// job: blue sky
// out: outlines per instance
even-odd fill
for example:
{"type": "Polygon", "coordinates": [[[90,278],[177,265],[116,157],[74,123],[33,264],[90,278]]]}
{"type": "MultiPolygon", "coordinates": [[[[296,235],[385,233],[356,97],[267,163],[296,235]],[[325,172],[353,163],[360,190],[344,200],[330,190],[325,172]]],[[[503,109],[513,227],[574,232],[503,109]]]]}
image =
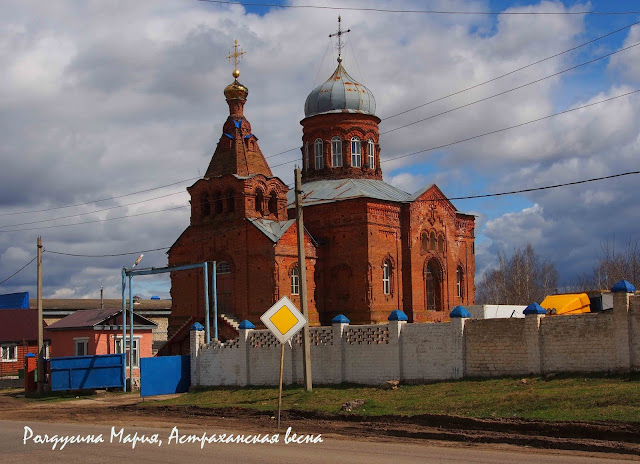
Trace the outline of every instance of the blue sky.
{"type": "MultiPolygon", "coordinates": [[[[587,15],[513,16],[435,15],[233,6],[182,0],[124,2],[117,8],[108,3],[63,1],[46,4],[32,0],[0,5],[0,133],[0,160],[5,168],[0,172],[0,281],[34,256],[36,235],[42,234],[46,250],[98,255],[170,246],[189,222],[187,183],[99,203],[45,212],[19,213],[81,203],[157,187],[197,176],[206,170],[228,112],[221,91],[231,80],[232,67],[225,58],[237,38],[247,53],[240,64],[241,80],[250,90],[245,111],[266,157],[299,146],[305,96],[334,72],[336,53],[327,36],[335,31],[337,15],[341,13],[344,27],[351,29],[343,54],[346,70],[374,92],[380,118],[485,81],[640,20],[640,15],[587,15]],[[151,213],[126,219],[44,229],[35,228],[142,213],[151,213]],[[30,225],[15,225],[73,214],[86,215],[30,225]],[[180,206],[184,208],[158,213],[152,211],[180,206]]],[[[514,190],[638,170],[640,96],[631,96],[544,121],[383,165],[385,180],[409,192],[434,182],[450,197],[514,190]]],[[[542,257],[555,263],[565,284],[594,266],[601,243],[614,237],[621,242],[638,240],[638,178],[630,177],[575,187],[506,197],[455,201],[457,208],[477,215],[477,279],[495,262],[496,255],[531,242],[542,257]]],[[[381,136],[382,160],[501,128],[640,88],[640,51],[633,49],[532,86],[381,136]]],[[[640,27],[635,26],[591,45],[481,87],[381,123],[381,132],[510,89],[640,41],[640,27]]],[[[118,297],[119,269],[136,257],[76,258],[46,254],[45,295],[51,297],[96,297],[101,284],[110,297],[118,297]]],[[[352,1],[323,4],[388,8],[483,11],[616,11],[640,9],[637,2],[417,1],[352,1]]],[[[268,159],[276,175],[291,184],[293,164],[301,155],[296,150],[268,159]]],[[[35,290],[34,266],[0,286],[0,292],[35,290]]],[[[140,294],[170,296],[168,278],[141,278],[140,294]]],[[[144,266],[166,266],[164,252],[145,255],[144,266]]],[[[301,0],[295,4],[320,4],[311,0],[301,0]]]]}

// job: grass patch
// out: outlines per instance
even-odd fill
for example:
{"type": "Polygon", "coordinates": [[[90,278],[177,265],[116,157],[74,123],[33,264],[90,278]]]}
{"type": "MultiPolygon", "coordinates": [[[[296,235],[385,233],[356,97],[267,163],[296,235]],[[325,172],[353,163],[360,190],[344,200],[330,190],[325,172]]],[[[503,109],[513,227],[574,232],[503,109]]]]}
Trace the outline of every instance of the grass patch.
{"type": "MultiPolygon", "coordinates": [[[[401,385],[398,390],[384,390],[356,385],[319,386],[309,393],[299,386],[285,387],[283,391],[283,409],[294,409],[344,414],[387,415],[445,414],[481,418],[524,418],[550,420],[628,421],[640,423],[640,376],[636,375],[623,377],[592,376],[559,377],[549,380],[538,377],[526,378],[526,384],[515,378],[481,379],[470,379],[441,382],[423,385],[401,385]],[[345,413],[340,410],[341,404],[354,399],[365,399],[365,405],[353,413],[345,413]]],[[[208,408],[239,407],[268,411],[276,410],[278,390],[272,387],[248,387],[244,388],[220,388],[199,390],[176,398],[152,403],[149,407],[165,405],[194,406],[208,408]]]]}

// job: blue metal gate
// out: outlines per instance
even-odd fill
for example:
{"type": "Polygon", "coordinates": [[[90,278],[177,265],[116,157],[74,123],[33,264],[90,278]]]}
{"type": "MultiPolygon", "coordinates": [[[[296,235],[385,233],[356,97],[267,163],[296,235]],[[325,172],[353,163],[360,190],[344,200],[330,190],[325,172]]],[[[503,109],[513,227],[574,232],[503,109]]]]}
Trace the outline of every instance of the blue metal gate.
{"type": "Polygon", "coordinates": [[[141,388],[140,393],[141,397],[185,392],[190,388],[190,355],[184,355],[182,356],[165,356],[146,358],[141,358],[141,388]]]}
{"type": "Polygon", "coordinates": [[[118,387],[122,388],[124,384],[124,354],[111,354],[109,355],[77,356],[50,358],[50,365],[51,391],[90,389],[99,388],[118,387]]]}

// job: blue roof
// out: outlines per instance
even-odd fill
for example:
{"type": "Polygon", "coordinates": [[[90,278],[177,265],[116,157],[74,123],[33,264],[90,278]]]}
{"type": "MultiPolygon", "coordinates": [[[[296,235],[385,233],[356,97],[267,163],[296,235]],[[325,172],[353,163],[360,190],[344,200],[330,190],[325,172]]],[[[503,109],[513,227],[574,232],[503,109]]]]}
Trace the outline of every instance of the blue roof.
{"type": "Polygon", "coordinates": [[[463,306],[457,306],[450,312],[449,317],[452,318],[471,318],[471,315],[467,309],[463,306]]]}
{"type": "Polygon", "coordinates": [[[29,309],[29,292],[22,292],[18,293],[5,294],[0,295],[0,309],[29,309]]]}
{"type": "Polygon", "coordinates": [[[635,286],[634,286],[629,282],[625,280],[618,281],[611,289],[612,294],[613,293],[623,292],[630,293],[634,293],[636,290],[635,286]]]}
{"type": "Polygon", "coordinates": [[[243,320],[238,326],[238,328],[242,330],[253,329],[255,328],[254,324],[252,323],[248,320],[243,320]]]}
{"type": "Polygon", "coordinates": [[[546,310],[543,308],[538,304],[534,302],[528,306],[524,309],[523,314],[527,315],[530,314],[546,314],[546,310]]]}
{"type": "Polygon", "coordinates": [[[389,321],[408,321],[408,317],[403,311],[399,310],[393,310],[390,314],[388,318],[389,321]]]}
{"type": "Polygon", "coordinates": [[[340,323],[348,324],[351,322],[350,321],[347,317],[342,314],[339,314],[332,319],[331,323],[333,324],[340,323]]]}

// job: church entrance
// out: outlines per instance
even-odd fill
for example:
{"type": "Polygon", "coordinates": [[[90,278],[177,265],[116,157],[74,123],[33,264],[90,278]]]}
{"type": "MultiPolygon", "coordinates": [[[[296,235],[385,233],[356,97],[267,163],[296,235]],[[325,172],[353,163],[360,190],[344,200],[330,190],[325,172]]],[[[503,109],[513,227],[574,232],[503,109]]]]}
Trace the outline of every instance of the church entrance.
{"type": "Polygon", "coordinates": [[[425,270],[426,304],[426,311],[443,311],[442,296],[442,273],[441,268],[437,260],[431,259],[428,263],[425,270]]]}
{"type": "Polygon", "coordinates": [[[222,261],[217,264],[216,273],[217,271],[217,296],[218,312],[224,314],[233,314],[232,295],[232,278],[231,269],[229,263],[225,261],[222,261]]]}

